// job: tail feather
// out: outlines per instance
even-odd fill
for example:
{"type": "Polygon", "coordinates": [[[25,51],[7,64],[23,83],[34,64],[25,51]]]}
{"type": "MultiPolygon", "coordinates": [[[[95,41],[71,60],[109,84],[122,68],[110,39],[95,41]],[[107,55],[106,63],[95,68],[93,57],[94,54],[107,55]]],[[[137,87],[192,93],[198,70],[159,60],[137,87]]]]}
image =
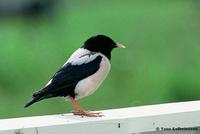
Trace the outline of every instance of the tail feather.
{"type": "Polygon", "coordinates": [[[24,107],[24,108],[28,107],[33,104],[37,102],[46,98],[46,96],[44,92],[44,89],[41,90],[33,94],[32,99],[33,100],[31,100],[27,103],[26,104],[24,107]]]}
{"type": "Polygon", "coordinates": [[[32,100],[31,100],[27,103],[26,104],[24,107],[24,108],[28,107],[33,104],[41,100],[42,97],[38,96],[37,97],[33,97],[32,100]]]}
{"type": "Polygon", "coordinates": [[[54,95],[48,92],[48,89],[50,89],[50,87],[46,87],[41,90],[33,94],[32,98],[33,99],[29,101],[24,107],[24,108],[28,107],[33,104],[44,99],[50,98],[54,96],[54,95]]]}

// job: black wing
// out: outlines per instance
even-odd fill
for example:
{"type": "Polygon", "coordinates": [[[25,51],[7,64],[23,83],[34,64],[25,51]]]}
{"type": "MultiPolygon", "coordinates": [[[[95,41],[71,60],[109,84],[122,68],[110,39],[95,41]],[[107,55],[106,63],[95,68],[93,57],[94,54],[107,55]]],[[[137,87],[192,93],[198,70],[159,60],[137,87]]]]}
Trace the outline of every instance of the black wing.
{"type": "Polygon", "coordinates": [[[83,64],[74,64],[74,65],[71,63],[70,62],[66,64],[58,71],[55,74],[52,78],[50,83],[45,87],[41,90],[33,94],[33,96],[32,100],[28,102],[25,106],[26,108],[34,103],[44,99],[59,96],[68,96],[68,95],[74,98],[75,96],[74,89],[77,83],[81,80],[93,74],[98,71],[102,58],[102,56],[97,56],[94,60],[90,61],[89,62],[90,55],[86,55],[82,56],[79,58],[83,58],[82,63],[83,64]],[[86,58],[85,56],[86,56],[88,57],[86,58]]]}
{"type": "MultiPolygon", "coordinates": [[[[55,74],[52,78],[52,80],[50,84],[42,91],[43,93],[50,97],[59,96],[65,96],[70,95],[73,97],[75,96],[74,91],[74,89],[77,83],[81,80],[95,73],[99,68],[102,58],[100,55],[93,60],[87,63],[84,63],[80,65],[73,65],[72,63],[68,63],[64,66],[57,72],[55,74]]],[[[89,59],[91,57],[88,55],[84,55],[87,56],[88,56],[89,59]]]]}

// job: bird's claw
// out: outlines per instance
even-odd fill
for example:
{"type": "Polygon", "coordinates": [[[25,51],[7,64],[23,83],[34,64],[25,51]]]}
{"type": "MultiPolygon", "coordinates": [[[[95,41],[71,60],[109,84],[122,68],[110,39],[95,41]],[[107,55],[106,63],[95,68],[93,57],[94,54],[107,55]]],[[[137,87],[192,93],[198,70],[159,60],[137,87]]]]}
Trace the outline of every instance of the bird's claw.
{"type": "Polygon", "coordinates": [[[102,117],[102,115],[103,117],[102,112],[97,112],[83,111],[74,111],[76,112],[71,112],[75,115],[76,115],[84,117],[84,116],[91,117],[102,117]]]}

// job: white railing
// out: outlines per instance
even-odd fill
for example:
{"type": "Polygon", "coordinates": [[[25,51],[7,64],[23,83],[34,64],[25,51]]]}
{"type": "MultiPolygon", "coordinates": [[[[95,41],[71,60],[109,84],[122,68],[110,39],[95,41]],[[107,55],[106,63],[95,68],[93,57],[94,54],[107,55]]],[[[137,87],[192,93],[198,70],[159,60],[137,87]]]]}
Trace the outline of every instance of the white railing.
{"type": "Polygon", "coordinates": [[[101,111],[105,116],[101,117],[81,117],[70,114],[51,115],[19,118],[7,119],[0,119],[0,134],[139,134],[174,134],[193,134],[200,133],[200,101],[192,101],[190,102],[170,103],[166,104],[154,105],[135,107],[116,109],[107,110],[101,111]],[[173,131],[169,129],[177,129],[173,131]]]}

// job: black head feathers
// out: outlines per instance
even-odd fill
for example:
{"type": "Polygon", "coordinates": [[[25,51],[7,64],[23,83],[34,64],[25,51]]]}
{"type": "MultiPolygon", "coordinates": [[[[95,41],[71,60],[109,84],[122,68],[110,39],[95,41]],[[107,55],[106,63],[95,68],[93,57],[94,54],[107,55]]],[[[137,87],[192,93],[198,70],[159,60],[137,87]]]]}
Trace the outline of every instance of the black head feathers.
{"type": "Polygon", "coordinates": [[[85,41],[84,45],[81,47],[87,49],[93,52],[100,52],[106,56],[110,59],[111,57],[111,51],[114,50],[112,49],[117,47],[117,43],[114,42],[110,37],[103,35],[95,35],[97,36],[92,36],[92,37],[85,41]]]}

